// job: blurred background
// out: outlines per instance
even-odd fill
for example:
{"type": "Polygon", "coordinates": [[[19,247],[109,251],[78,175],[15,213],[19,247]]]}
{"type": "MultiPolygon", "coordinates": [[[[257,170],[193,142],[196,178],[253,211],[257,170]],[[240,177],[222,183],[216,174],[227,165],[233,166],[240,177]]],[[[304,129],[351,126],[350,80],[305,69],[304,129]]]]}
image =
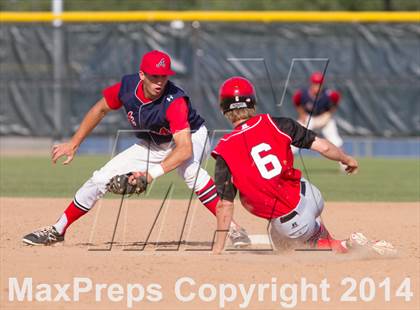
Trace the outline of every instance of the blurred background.
{"type": "MultiPolygon", "coordinates": [[[[104,11],[115,10],[296,10],[301,11],[310,10],[319,11],[326,10],[349,11],[365,11],[370,10],[374,11],[393,10],[401,11],[418,10],[420,5],[418,1],[414,0],[354,0],[350,1],[346,0],[251,0],[153,0],[146,1],[142,0],[65,0],[64,6],[65,10],[100,10],[104,11]]],[[[48,11],[51,7],[51,0],[1,0],[1,10],[44,11],[48,11]]]]}
{"type": "MultiPolygon", "coordinates": [[[[230,129],[229,125],[219,111],[217,99],[218,88],[223,80],[233,75],[244,75],[256,85],[260,113],[297,118],[291,98],[296,89],[307,86],[310,74],[315,71],[326,71],[325,85],[339,91],[342,96],[336,117],[339,130],[345,141],[344,149],[357,156],[395,156],[420,157],[420,112],[420,0],[362,0],[358,1],[336,0],[246,0],[240,1],[218,0],[156,0],[152,1],[116,0],[0,0],[1,14],[17,13],[26,14],[26,20],[1,17],[0,42],[0,148],[2,152],[48,150],[52,143],[68,139],[74,133],[86,112],[99,99],[104,88],[119,81],[122,75],[137,72],[142,54],[153,49],[160,49],[171,55],[175,72],[174,82],[186,90],[200,114],[204,116],[209,129],[230,129]],[[184,19],[174,12],[171,19],[152,18],[126,21],[122,20],[93,21],[85,17],[72,21],[30,19],[32,13],[54,11],[149,11],[154,10],[203,11],[196,19],[184,19]],[[345,11],[356,13],[363,11],[381,11],[392,14],[405,10],[418,15],[417,20],[403,18],[391,23],[386,16],[369,22],[353,19],[343,22],[333,16],[328,20],[321,22],[309,17],[295,21],[266,18],[272,11],[295,11],[296,16],[313,11],[345,11]],[[213,21],[206,19],[204,11],[244,12],[240,18],[213,21]],[[248,21],[246,9],[259,11],[260,20],[248,21]]],[[[107,116],[80,149],[81,153],[111,153],[118,129],[130,129],[122,109],[107,116]]],[[[121,145],[128,144],[130,139],[128,135],[121,138],[121,145]]]]}

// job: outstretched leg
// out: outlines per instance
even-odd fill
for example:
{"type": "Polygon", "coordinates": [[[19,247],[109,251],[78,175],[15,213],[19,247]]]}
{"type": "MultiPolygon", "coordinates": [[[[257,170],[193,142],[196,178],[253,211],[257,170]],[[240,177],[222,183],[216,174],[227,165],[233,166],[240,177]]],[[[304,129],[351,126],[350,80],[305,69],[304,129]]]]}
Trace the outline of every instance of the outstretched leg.
{"type": "Polygon", "coordinates": [[[311,247],[319,249],[331,249],[338,253],[347,253],[349,249],[348,245],[347,240],[338,240],[333,238],[328,231],[323,223],[320,222],[318,231],[310,238],[307,242],[311,247]]]}
{"type": "Polygon", "coordinates": [[[293,244],[297,243],[309,245],[314,248],[325,249],[331,249],[340,253],[347,253],[347,248],[345,240],[337,240],[332,237],[321,220],[320,216],[324,207],[324,201],[319,190],[305,179],[301,179],[301,198],[299,203],[293,211],[281,217],[275,219],[271,222],[273,227],[272,231],[275,235],[271,238],[293,244]]]}
{"type": "MultiPolygon", "coordinates": [[[[94,172],[91,178],[82,185],[76,193],[74,198],[54,225],[45,227],[37,230],[24,236],[22,240],[24,243],[32,245],[50,245],[55,243],[64,241],[64,236],[69,226],[78,219],[89,212],[98,200],[103,197],[106,192],[106,185],[113,176],[139,170],[145,171],[147,167],[148,152],[147,148],[136,144],[116,156],[112,159],[103,167],[99,170],[94,172]]],[[[156,162],[150,162],[150,166],[158,163],[156,162]]]]}

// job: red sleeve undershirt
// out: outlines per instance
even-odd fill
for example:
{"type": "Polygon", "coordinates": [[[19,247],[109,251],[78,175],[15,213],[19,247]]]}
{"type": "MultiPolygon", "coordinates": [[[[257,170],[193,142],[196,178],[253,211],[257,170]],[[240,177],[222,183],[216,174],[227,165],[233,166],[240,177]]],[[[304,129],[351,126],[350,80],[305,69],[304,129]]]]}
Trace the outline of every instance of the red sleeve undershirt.
{"type": "Polygon", "coordinates": [[[110,108],[115,110],[120,108],[122,106],[122,102],[120,100],[118,96],[120,90],[121,82],[120,82],[108,87],[103,90],[103,95],[107,103],[110,108]]]}
{"type": "Polygon", "coordinates": [[[331,101],[336,105],[338,105],[340,98],[340,93],[336,91],[330,90],[332,91],[329,91],[328,95],[331,101]]]}
{"type": "Polygon", "coordinates": [[[188,108],[187,103],[184,97],[179,97],[172,102],[168,108],[166,112],[166,118],[170,126],[170,130],[172,134],[176,133],[176,132],[184,129],[189,128],[188,116],[189,112],[188,108]]]}
{"type": "Polygon", "coordinates": [[[302,95],[300,90],[299,90],[297,91],[296,91],[292,98],[293,102],[296,107],[301,105],[301,97],[302,95]]]}
{"type": "MultiPolygon", "coordinates": [[[[172,102],[168,108],[166,112],[166,119],[169,123],[171,133],[173,134],[181,130],[185,129],[189,127],[188,116],[189,112],[188,108],[187,103],[184,97],[179,97],[172,102]]],[[[121,82],[120,82],[108,87],[103,90],[103,95],[108,105],[112,109],[119,109],[123,105],[118,96],[120,90],[121,82]]],[[[137,96],[143,101],[146,105],[151,100],[145,97],[142,88],[140,84],[137,90],[137,96]]]]}

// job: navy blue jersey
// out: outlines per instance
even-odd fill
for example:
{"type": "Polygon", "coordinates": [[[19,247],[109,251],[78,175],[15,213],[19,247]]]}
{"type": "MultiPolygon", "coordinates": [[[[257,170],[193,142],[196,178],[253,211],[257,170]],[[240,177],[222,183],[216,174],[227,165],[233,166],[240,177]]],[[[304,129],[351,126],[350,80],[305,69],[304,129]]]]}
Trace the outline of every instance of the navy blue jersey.
{"type": "Polygon", "coordinates": [[[173,84],[169,80],[161,97],[147,104],[143,104],[136,96],[136,90],[140,83],[140,78],[138,74],[132,74],[123,76],[118,96],[123,104],[129,118],[131,126],[135,129],[140,130],[149,130],[146,132],[136,132],[136,136],[141,139],[151,140],[157,144],[169,142],[172,140],[169,123],[166,119],[166,111],[173,101],[179,97],[183,97],[187,103],[188,109],[188,120],[191,131],[198,130],[205,120],[192,108],[189,98],[182,89],[173,84]]]}
{"type": "Polygon", "coordinates": [[[308,89],[300,89],[300,106],[302,106],[306,113],[314,115],[312,116],[317,116],[322,114],[330,110],[338,104],[334,100],[331,95],[331,91],[327,89],[322,89],[318,95],[317,99],[315,104],[315,99],[310,96],[308,89]]]}

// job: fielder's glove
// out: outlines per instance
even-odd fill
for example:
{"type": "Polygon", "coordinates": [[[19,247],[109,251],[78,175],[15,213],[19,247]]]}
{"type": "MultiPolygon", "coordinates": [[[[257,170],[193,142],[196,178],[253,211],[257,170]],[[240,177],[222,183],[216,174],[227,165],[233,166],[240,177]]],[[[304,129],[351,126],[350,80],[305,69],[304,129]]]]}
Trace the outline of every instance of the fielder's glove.
{"type": "Polygon", "coordinates": [[[147,178],[143,174],[136,178],[132,177],[133,181],[129,182],[130,177],[132,173],[126,174],[113,176],[107,185],[107,190],[112,193],[121,195],[130,194],[135,194],[133,193],[139,194],[143,192],[147,189],[147,178]]]}

